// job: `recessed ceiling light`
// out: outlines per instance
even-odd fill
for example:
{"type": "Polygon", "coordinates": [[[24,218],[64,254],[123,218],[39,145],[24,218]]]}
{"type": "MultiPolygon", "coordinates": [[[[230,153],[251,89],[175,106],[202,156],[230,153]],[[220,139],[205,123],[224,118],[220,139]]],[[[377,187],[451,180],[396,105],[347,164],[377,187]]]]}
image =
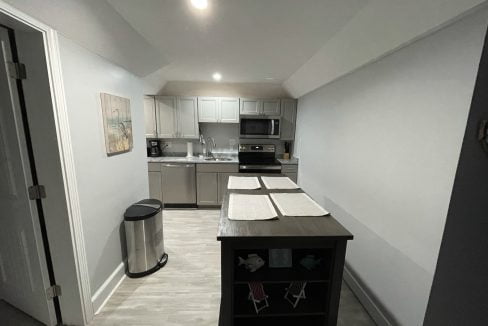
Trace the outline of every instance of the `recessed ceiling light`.
{"type": "Polygon", "coordinates": [[[274,77],[266,77],[263,79],[268,80],[274,80],[274,77]]]}
{"type": "Polygon", "coordinates": [[[206,9],[208,6],[208,0],[191,0],[191,4],[196,8],[202,10],[206,9]]]}
{"type": "Polygon", "coordinates": [[[215,81],[220,81],[222,79],[222,75],[220,73],[216,72],[212,75],[212,76],[215,81]]]}

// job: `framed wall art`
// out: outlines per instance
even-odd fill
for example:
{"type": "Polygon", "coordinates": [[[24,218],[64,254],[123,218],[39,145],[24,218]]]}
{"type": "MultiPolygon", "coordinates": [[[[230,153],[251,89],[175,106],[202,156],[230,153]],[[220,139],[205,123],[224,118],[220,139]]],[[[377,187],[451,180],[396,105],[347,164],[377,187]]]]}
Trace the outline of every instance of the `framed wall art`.
{"type": "Polygon", "coordinates": [[[131,118],[130,101],[129,99],[105,93],[101,93],[101,103],[103,119],[106,150],[108,156],[124,153],[131,151],[133,147],[132,122],[131,118]]]}

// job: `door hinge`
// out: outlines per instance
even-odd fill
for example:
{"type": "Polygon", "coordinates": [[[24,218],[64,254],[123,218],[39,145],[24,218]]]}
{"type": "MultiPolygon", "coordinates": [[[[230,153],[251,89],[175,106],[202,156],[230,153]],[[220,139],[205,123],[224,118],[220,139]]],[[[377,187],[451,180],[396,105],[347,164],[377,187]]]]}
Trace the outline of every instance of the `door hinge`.
{"type": "Polygon", "coordinates": [[[34,200],[46,198],[46,194],[45,187],[42,185],[36,185],[28,187],[29,199],[34,200]]]}
{"type": "Polygon", "coordinates": [[[19,80],[26,79],[27,77],[26,72],[26,68],[25,64],[20,63],[16,62],[8,62],[8,71],[11,78],[14,78],[19,80]]]}
{"type": "Polygon", "coordinates": [[[61,287],[58,285],[54,285],[46,289],[46,295],[48,299],[52,299],[56,297],[58,297],[62,295],[61,287]]]}

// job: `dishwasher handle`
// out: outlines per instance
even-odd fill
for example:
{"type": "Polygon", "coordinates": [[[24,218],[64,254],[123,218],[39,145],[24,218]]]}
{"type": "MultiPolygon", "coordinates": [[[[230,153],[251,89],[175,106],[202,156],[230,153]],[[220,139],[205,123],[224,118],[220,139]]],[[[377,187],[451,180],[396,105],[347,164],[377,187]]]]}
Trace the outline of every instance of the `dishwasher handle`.
{"type": "Polygon", "coordinates": [[[183,167],[188,168],[193,168],[194,166],[194,164],[163,164],[163,167],[175,167],[179,168],[183,167]]]}

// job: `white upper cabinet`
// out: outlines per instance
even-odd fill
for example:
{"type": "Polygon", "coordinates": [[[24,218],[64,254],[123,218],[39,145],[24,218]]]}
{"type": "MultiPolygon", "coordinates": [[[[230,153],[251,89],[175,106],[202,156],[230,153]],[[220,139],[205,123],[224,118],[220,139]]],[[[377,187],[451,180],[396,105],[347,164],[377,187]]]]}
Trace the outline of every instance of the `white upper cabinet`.
{"type": "Polygon", "coordinates": [[[279,116],[281,112],[280,105],[280,99],[265,99],[261,100],[262,104],[262,114],[267,115],[272,115],[279,116]]]}
{"type": "Polygon", "coordinates": [[[219,122],[222,123],[239,123],[239,98],[220,98],[219,115],[219,122]]]}
{"type": "Polygon", "coordinates": [[[281,111],[280,106],[280,99],[259,99],[245,98],[241,98],[240,113],[242,115],[260,115],[279,116],[281,111]]]}
{"type": "Polygon", "coordinates": [[[239,123],[239,98],[233,98],[207,97],[198,97],[198,112],[199,122],[208,123],[239,123]]]}
{"type": "Polygon", "coordinates": [[[215,97],[198,97],[198,112],[199,122],[203,122],[212,123],[219,122],[219,98],[215,97]]]}
{"type": "Polygon", "coordinates": [[[157,128],[157,138],[199,138],[198,122],[197,101],[197,97],[156,96],[155,101],[157,128]]]}
{"type": "Polygon", "coordinates": [[[178,97],[177,112],[178,117],[177,120],[177,138],[199,138],[198,116],[197,103],[197,97],[178,97]]]}
{"type": "Polygon", "coordinates": [[[293,99],[281,99],[281,135],[280,139],[289,141],[294,140],[295,136],[295,128],[297,109],[297,101],[293,99]]]}
{"type": "Polygon", "coordinates": [[[177,126],[176,101],[176,97],[170,96],[155,96],[156,108],[156,115],[158,126],[158,138],[177,138],[177,126]]]}
{"type": "Polygon", "coordinates": [[[146,138],[158,138],[157,131],[156,112],[155,101],[154,97],[150,96],[145,96],[144,99],[144,107],[145,129],[145,134],[146,138]]]}
{"type": "Polygon", "coordinates": [[[241,98],[240,101],[240,114],[243,115],[260,115],[261,113],[261,104],[259,100],[257,99],[241,98]]]}

